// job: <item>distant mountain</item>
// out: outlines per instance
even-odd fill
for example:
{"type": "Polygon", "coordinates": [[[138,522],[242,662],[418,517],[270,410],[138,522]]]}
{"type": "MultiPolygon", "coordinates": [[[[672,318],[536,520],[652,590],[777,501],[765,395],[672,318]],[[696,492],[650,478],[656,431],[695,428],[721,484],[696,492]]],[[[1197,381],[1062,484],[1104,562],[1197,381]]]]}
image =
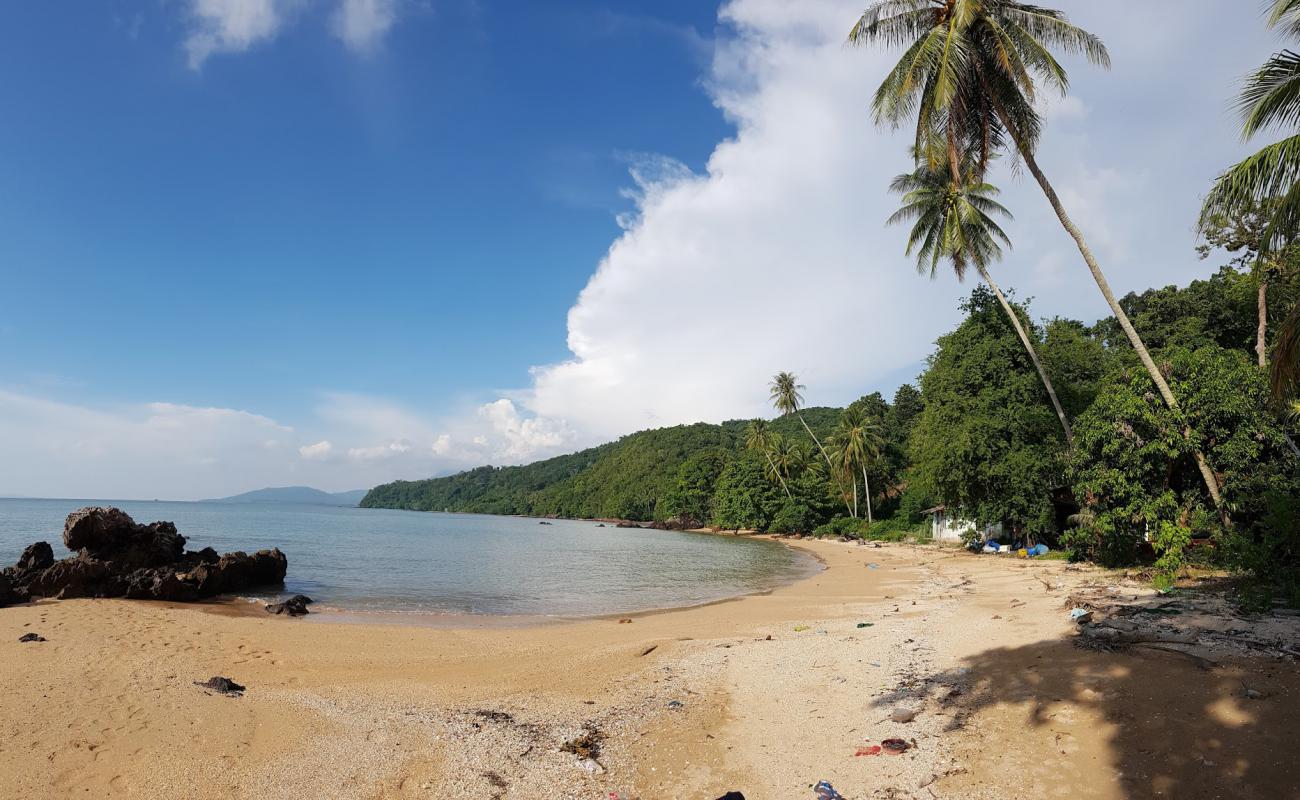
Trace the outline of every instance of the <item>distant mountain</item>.
{"type": "Polygon", "coordinates": [[[267,488],[246,492],[235,496],[205,501],[220,503],[286,503],[343,506],[356,506],[366,494],[368,490],[362,489],[331,493],[304,486],[267,488]]]}

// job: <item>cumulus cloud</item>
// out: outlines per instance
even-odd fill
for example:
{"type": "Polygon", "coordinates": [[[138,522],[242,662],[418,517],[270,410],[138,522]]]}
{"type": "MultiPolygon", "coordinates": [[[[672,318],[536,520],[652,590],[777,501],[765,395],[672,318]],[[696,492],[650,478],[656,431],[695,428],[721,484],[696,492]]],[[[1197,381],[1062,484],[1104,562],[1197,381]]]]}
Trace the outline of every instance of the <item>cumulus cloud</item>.
{"type": "Polygon", "coordinates": [[[298,448],[299,453],[302,458],[309,460],[324,460],[329,458],[332,454],[333,450],[333,446],[331,442],[327,440],[322,440],[313,444],[303,446],[298,448]]]}
{"type": "Polygon", "coordinates": [[[267,42],[275,38],[285,21],[285,15],[292,10],[293,0],[191,0],[190,8],[193,26],[184,44],[191,69],[200,69],[205,61],[214,54],[242,52],[257,44],[267,42]]]}
{"type": "Polygon", "coordinates": [[[282,475],[283,459],[274,458],[267,442],[295,436],[292,428],[260,415],[238,410],[158,403],[111,409],[95,409],[0,389],[0,441],[5,442],[5,455],[0,460],[0,488],[16,494],[92,497],[194,497],[195,493],[282,475]]]}
{"type": "MultiPolygon", "coordinates": [[[[313,7],[305,0],[188,0],[189,31],[183,43],[190,69],[199,70],[212,55],[240,53],[272,41],[302,12],[308,11],[313,7]]],[[[381,46],[385,36],[397,21],[398,0],[339,0],[330,17],[330,30],[351,52],[364,55],[371,54],[381,46]]]]}
{"type": "Polygon", "coordinates": [[[363,54],[373,53],[382,42],[384,36],[397,20],[396,0],[342,0],[332,17],[332,31],[350,50],[363,54]]]}

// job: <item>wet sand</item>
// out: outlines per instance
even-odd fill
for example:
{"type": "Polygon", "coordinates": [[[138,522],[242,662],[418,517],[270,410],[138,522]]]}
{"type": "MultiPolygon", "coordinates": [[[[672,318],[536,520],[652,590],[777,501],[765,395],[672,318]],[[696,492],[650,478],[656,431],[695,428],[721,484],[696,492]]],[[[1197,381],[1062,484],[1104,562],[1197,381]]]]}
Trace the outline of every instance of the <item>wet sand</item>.
{"type": "Polygon", "coordinates": [[[107,600],[45,601],[0,612],[0,797],[391,798],[647,798],[713,798],[735,789],[755,800],[812,797],[811,784],[828,779],[847,797],[1181,797],[1300,798],[1300,771],[1291,754],[1300,730],[1300,680],[1294,660],[1234,657],[1210,671],[1172,652],[1103,653],[1074,648],[1064,599],[1074,585],[1110,579],[1096,570],[899,545],[880,548],[802,541],[827,567],[822,573],[772,592],[688,609],[547,624],[384,624],[272,617],[257,610],[107,600]],[[601,751],[590,763],[560,748],[585,730],[594,733],[601,751]],[[193,683],[224,675],[248,687],[242,697],[220,696],[193,683]],[[854,755],[889,736],[915,742],[903,755],[854,755]],[[919,712],[909,724],[889,721],[897,705],[919,712]],[[32,630],[49,641],[20,644],[17,636],[32,630]]]}

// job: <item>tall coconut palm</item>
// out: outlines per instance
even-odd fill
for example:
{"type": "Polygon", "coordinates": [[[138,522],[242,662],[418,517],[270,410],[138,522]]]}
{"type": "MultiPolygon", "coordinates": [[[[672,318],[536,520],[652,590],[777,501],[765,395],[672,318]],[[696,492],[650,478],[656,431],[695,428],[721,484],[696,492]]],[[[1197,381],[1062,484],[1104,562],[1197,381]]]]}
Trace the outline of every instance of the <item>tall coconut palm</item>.
{"type": "MultiPolygon", "coordinates": [[[[1300,232],[1300,130],[1300,54],[1289,49],[1275,54],[1246,79],[1237,106],[1242,118],[1243,137],[1250,139],[1271,128],[1279,128],[1292,134],[1262,149],[1232,167],[1217,179],[1202,208],[1201,227],[1203,232],[1219,217],[1236,215],[1257,204],[1272,203],[1267,226],[1261,245],[1261,253],[1265,254],[1295,240],[1300,232]]],[[[1300,314],[1293,312],[1282,324],[1272,362],[1272,382],[1275,395],[1281,401],[1300,384],[1300,314]]],[[[1270,27],[1281,29],[1291,40],[1300,39],[1300,0],[1272,0],[1268,23],[1270,27]]]]}
{"type": "MultiPolygon", "coordinates": [[[[876,0],[858,20],[848,35],[852,44],[906,47],[903,56],[874,94],[873,108],[877,122],[895,127],[915,120],[917,147],[932,152],[935,142],[944,145],[949,166],[956,179],[962,153],[972,154],[980,177],[997,151],[1008,149],[1018,155],[1039,185],[1064,229],[1072,237],[1090,273],[1167,405],[1176,411],[1180,405],[1116,298],[1083,235],[1067,213],[1057,193],[1035,160],[1042,122],[1036,103],[1039,82],[1064,95],[1068,87],[1068,75],[1050,48],[1083,55],[1098,66],[1109,67],[1109,55],[1100,38],[1068,22],[1062,12],[1012,0],[876,0]]],[[[1218,481],[1199,447],[1194,449],[1196,462],[1215,507],[1223,508],[1218,481]]],[[[1183,435],[1191,440],[1193,432],[1185,425],[1183,435]]],[[[1299,6],[1300,0],[1279,0],[1299,6]]]]}
{"type": "Polygon", "coordinates": [[[878,457],[883,446],[880,423],[864,415],[858,409],[851,407],[843,412],[833,437],[835,461],[853,486],[853,516],[857,516],[856,472],[860,471],[863,479],[865,503],[868,523],[873,522],[873,517],[868,470],[872,462],[878,457]]]}
{"type": "Polygon", "coordinates": [[[779,372],[773,378],[769,387],[771,400],[775,408],[783,415],[794,415],[800,422],[823,456],[829,466],[831,461],[824,446],[808,425],[800,412],[803,402],[802,392],[806,387],[798,383],[795,375],[788,372],[779,372]]]}
{"type": "Polygon", "coordinates": [[[749,450],[763,453],[769,465],[769,474],[776,476],[787,498],[792,498],[784,477],[775,465],[771,452],[772,439],[775,434],[768,430],[766,421],[761,419],[753,419],[746,428],[745,446],[749,450]]]}
{"type": "Polygon", "coordinates": [[[808,425],[800,412],[803,401],[802,391],[805,387],[798,383],[797,377],[793,373],[783,371],[776,374],[769,385],[770,397],[775,408],[784,415],[795,415],[817,447],[831,472],[835,476],[835,468],[825,447],[808,425]]]}
{"type": "Polygon", "coordinates": [[[1012,214],[992,197],[998,194],[997,188],[967,173],[959,182],[954,182],[948,165],[937,169],[930,160],[921,157],[914,172],[896,176],[890,190],[902,195],[902,207],[889,218],[889,224],[915,220],[909,235],[906,254],[916,256],[918,272],[934,278],[941,262],[948,261],[959,281],[963,280],[968,266],[973,266],[997,298],[1039,375],[1064,431],[1067,447],[1073,447],[1072,433],[1067,416],[1021,320],[988,271],[988,264],[1002,257],[1002,243],[1010,248],[1010,240],[993,218],[995,214],[1010,219],[1012,214]]]}

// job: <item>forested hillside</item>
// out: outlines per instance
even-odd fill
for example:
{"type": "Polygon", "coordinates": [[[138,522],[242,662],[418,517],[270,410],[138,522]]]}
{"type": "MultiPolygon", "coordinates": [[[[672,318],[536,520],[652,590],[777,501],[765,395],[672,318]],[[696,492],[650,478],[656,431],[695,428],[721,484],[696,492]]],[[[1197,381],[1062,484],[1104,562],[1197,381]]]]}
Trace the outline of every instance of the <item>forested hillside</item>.
{"type": "MultiPolygon", "coordinates": [[[[373,488],[362,501],[362,507],[500,514],[550,515],[585,518],[608,517],[646,521],[671,517],[661,502],[675,486],[684,463],[703,454],[717,454],[720,464],[745,455],[744,429],[747,421],[729,421],[720,425],[700,423],[638,432],[604,445],[523,466],[496,467],[484,466],[446,477],[415,481],[398,481],[373,488]]],[[[805,421],[821,437],[829,436],[841,409],[811,408],[802,410],[805,421]]],[[[791,417],[773,421],[772,429],[792,437],[806,435],[799,421],[791,417]]]]}

